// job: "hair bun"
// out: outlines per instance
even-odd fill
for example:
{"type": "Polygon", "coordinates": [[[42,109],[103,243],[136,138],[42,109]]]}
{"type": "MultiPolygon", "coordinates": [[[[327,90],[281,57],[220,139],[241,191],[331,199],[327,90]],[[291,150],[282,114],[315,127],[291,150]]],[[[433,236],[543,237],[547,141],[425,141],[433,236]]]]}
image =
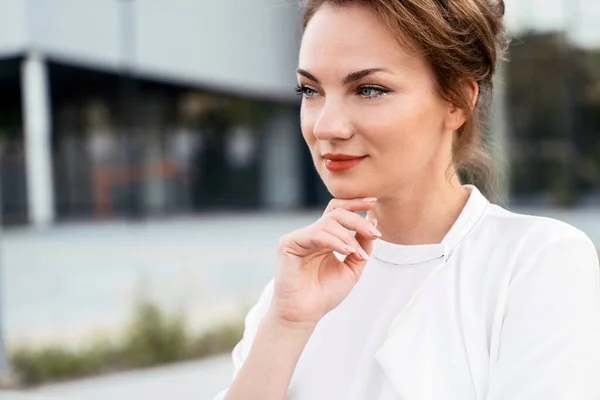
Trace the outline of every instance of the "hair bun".
{"type": "Polygon", "coordinates": [[[497,4],[496,4],[499,17],[504,17],[505,13],[505,4],[504,0],[497,0],[497,4]]]}

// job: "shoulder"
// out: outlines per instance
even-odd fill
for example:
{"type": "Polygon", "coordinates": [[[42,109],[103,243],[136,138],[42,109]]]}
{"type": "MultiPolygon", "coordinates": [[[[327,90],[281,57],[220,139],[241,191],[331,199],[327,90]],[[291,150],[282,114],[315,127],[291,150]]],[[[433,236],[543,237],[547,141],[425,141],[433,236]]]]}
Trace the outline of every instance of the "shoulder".
{"type": "Polygon", "coordinates": [[[588,235],[579,229],[565,222],[555,219],[546,217],[523,214],[511,211],[494,204],[490,204],[483,217],[480,225],[479,230],[489,235],[492,240],[496,240],[498,244],[505,243],[509,245],[515,245],[519,244],[526,249],[533,251],[537,248],[543,247],[555,242],[565,240],[580,242],[585,243],[589,246],[594,247],[592,242],[588,235]]]}
{"type": "Polygon", "coordinates": [[[483,304],[489,304],[487,317],[490,342],[491,377],[488,395],[492,398],[515,398],[526,392],[540,394],[535,398],[550,398],[542,394],[561,393],[563,398],[582,398],[583,393],[589,394],[597,388],[597,377],[589,371],[597,371],[600,361],[600,349],[597,338],[600,333],[600,271],[597,252],[591,240],[585,233],[571,225],[555,219],[514,213],[491,204],[481,221],[479,233],[497,244],[496,248],[487,246],[488,258],[482,257],[477,266],[490,274],[476,282],[495,289],[483,304]],[[566,396],[567,392],[581,395],[566,396]]]}
{"type": "Polygon", "coordinates": [[[551,218],[522,214],[510,211],[494,204],[490,204],[478,227],[478,234],[472,239],[477,242],[482,237],[486,237],[489,242],[490,247],[494,247],[496,255],[503,254],[506,261],[512,270],[513,277],[539,265],[538,269],[545,269],[549,270],[551,265],[556,265],[558,270],[563,270],[569,273],[574,273],[578,271],[587,275],[597,275],[598,263],[598,255],[595,245],[586,233],[567,223],[551,218]]]}

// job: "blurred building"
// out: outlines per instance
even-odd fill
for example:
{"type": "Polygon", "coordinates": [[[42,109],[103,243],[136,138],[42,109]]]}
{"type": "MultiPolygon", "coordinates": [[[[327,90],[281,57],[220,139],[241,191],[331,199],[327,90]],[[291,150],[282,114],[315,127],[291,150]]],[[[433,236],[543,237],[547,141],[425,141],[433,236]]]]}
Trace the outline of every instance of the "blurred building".
{"type": "Polygon", "coordinates": [[[294,209],[315,204],[322,195],[299,131],[298,101],[294,89],[300,26],[296,2],[266,0],[246,1],[224,0],[215,1],[61,0],[42,2],[31,0],[0,0],[0,112],[1,212],[3,224],[32,224],[40,227],[56,221],[173,215],[215,209],[294,209]]]}
{"type": "MultiPolygon", "coordinates": [[[[166,2],[134,0],[0,0],[0,214],[3,224],[29,224],[43,226],[57,221],[147,217],[219,210],[296,209],[324,203],[328,196],[314,170],[299,130],[298,102],[293,89],[301,25],[296,0],[179,0],[166,2]]],[[[511,201],[537,205],[576,205],[600,203],[600,74],[600,52],[591,39],[583,49],[546,26],[543,33],[527,29],[527,23],[544,15],[539,9],[528,18],[526,11],[509,7],[507,17],[522,22],[511,50],[511,60],[498,80],[492,131],[508,157],[511,201]]],[[[595,37],[594,24],[586,24],[585,38],[595,37]]]]}

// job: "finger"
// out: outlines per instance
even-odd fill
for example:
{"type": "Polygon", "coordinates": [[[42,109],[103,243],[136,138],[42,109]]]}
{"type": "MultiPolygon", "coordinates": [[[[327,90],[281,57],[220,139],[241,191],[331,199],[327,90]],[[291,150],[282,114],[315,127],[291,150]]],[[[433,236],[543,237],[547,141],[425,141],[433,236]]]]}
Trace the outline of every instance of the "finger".
{"type": "Polygon", "coordinates": [[[346,256],[351,254],[357,252],[357,250],[351,246],[347,244],[340,238],[325,231],[320,231],[311,236],[311,241],[315,248],[319,249],[335,251],[346,256]]]}
{"type": "Polygon", "coordinates": [[[333,219],[325,219],[321,229],[341,239],[345,243],[353,248],[358,251],[360,250],[360,245],[353,234],[349,230],[333,219]]]}
{"type": "Polygon", "coordinates": [[[381,233],[375,228],[371,222],[357,214],[344,209],[337,209],[323,217],[325,219],[332,219],[336,221],[345,228],[361,234],[363,236],[372,240],[381,237],[381,233]]]}
{"type": "Polygon", "coordinates": [[[352,212],[358,212],[369,211],[373,207],[376,202],[376,198],[367,198],[345,199],[341,199],[333,198],[329,203],[323,214],[324,215],[335,210],[340,208],[345,209],[352,212]]]}
{"type": "MultiPolygon", "coordinates": [[[[358,282],[360,278],[368,260],[372,254],[373,250],[373,240],[370,239],[363,236],[358,232],[355,236],[357,241],[360,245],[367,255],[366,259],[358,253],[350,254],[345,258],[344,262],[353,272],[358,282]]],[[[368,222],[376,226],[377,220],[374,219],[368,222]]]]}
{"type": "Polygon", "coordinates": [[[349,255],[357,251],[357,250],[345,243],[342,239],[323,230],[305,229],[299,232],[295,235],[291,235],[288,239],[288,243],[285,243],[283,246],[286,253],[298,256],[305,256],[319,250],[335,251],[343,255],[349,255]]]}

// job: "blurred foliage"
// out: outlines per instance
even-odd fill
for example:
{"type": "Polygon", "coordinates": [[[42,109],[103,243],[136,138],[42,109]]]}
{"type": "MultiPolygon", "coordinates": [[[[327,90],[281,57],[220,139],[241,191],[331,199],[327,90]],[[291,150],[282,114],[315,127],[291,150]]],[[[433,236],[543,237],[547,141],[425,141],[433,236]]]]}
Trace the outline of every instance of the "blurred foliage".
{"type": "Polygon", "coordinates": [[[133,318],[126,331],[125,339],[116,344],[103,337],[96,338],[90,347],[78,349],[71,349],[66,346],[55,345],[42,348],[29,349],[22,347],[11,354],[11,365],[20,384],[26,386],[136,368],[145,367],[204,357],[230,351],[242,337],[244,326],[243,320],[222,325],[200,335],[195,336],[189,333],[185,316],[179,313],[173,315],[165,313],[155,304],[142,300],[136,306],[133,318]]]}
{"type": "Polygon", "coordinates": [[[188,347],[189,338],[186,329],[185,318],[180,314],[172,316],[166,315],[154,304],[147,302],[142,302],[138,305],[136,313],[128,331],[123,351],[125,365],[137,367],[142,367],[171,362],[184,358],[188,347]]]}
{"type": "Polygon", "coordinates": [[[204,357],[222,353],[224,349],[233,349],[242,336],[244,327],[243,323],[239,324],[227,324],[212,330],[194,340],[190,344],[190,354],[192,354],[196,357],[204,357]]]}
{"type": "Polygon", "coordinates": [[[34,350],[22,348],[13,353],[11,359],[12,367],[20,382],[26,385],[66,379],[101,373],[105,369],[110,370],[109,366],[114,365],[119,358],[119,348],[102,341],[98,341],[88,348],[78,351],[69,350],[63,347],[56,345],[34,350]]]}
{"type": "Polygon", "coordinates": [[[600,107],[600,49],[595,51],[588,51],[583,53],[583,61],[585,72],[591,79],[586,91],[586,103],[589,105],[600,107]]]}
{"type": "Polygon", "coordinates": [[[570,43],[562,33],[532,33],[511,41],[510,60],[506,67],[507,110],[510,122],[511,148],[511,189],[516,195],[543,194],[555,205],[573,206],[582,193],[600,190],[600,50],[579,48],[570,43]]]}

